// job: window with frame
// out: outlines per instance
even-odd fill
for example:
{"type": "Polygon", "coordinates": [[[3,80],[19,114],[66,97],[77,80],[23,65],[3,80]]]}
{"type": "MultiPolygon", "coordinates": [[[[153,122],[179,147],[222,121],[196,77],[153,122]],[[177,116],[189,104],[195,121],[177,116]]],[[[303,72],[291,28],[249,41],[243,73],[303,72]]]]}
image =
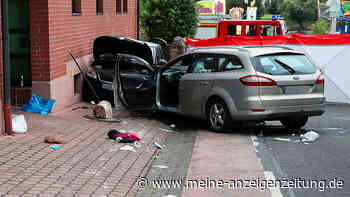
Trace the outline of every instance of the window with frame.
{"type": "Polygon", "coordinates": [[[258,26],[256,25],[246,25],[246,29],[245,27],[246,32],[246,36],[257,36],[257,32],[258,26]]]}
{"type": "Polygon", "coordinates": [[[96,13],[99,14],[103,14],[103,0],[96,0],[96,13]]]}
{"type": "Polygon", "coordinates": [[[270,25],[261,25],[260,32],[261,30],[261,36],[269,36],[280,35],[280,28],[278,26],[270,25]]]}
{"type": "Polygon", "coordinates": [[[196,56],[194,60],[191,68],[191,72],[194,73],[207,73],[214,72],[215,68],[215,59],[213,55],[199,55],[201,56],[196,56]]]}
{"type": "Polygon", "coordinates": [[[75,15],[80,15],[81,13],[81,0],[72,0],[72,14],[75,15]]]}
{"type": "Polygon", "coordinates": [[[232,36],[241,36],[242,34],[242,25],[229,25],[227,29],[227,35],[232,36]]]}
{"type": "Polygon", "coordinates": [[[116,13],[122,13],[122,0],[116,0],[116,13]]]}
{"type": "Polygon", "coordinates": [[[243,67],[243,65],[240,60],[237,56],[233,56],[223,55],[218,57],[218,67],[219,71],[229,71],[233,70],[242,69],[243,67]]]}
{"type": "Polygon", "coordinates": [[[127,13],[128,11],[128,0],[123,0],[123,13],[127,13]]]}

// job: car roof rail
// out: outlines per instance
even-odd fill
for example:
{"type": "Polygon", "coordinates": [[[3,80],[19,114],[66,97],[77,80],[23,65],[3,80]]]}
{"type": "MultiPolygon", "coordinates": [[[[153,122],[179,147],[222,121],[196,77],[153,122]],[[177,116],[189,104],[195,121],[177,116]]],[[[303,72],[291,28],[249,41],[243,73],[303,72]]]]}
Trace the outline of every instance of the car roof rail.
{"type": "Polygon", "coordinates": [[[241,51],[245,51],[246,52],[247,50],[240,46],[233,46],[228,45],[224,46],[218,46],[202,47],[190,47],[189,50],[190,51],[194,52],[199,50],[212,49],[237,49],[241,51]]]}
{"type": "Polygon", "coordinates": [[[279,48],[289,50],[295,50],[295,49],[288,47],[284,46],[270,45],[253,45],[249,46],[243,46],[243,48],[279,48]]]}

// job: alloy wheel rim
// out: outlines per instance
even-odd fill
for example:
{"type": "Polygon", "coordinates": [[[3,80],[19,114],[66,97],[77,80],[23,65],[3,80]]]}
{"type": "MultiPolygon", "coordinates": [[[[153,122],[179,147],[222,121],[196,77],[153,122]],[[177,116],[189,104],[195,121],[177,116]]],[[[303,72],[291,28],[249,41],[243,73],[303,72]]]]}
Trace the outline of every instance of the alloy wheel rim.
{"type": "Polygon", "coordinates": [[[211,124],[214,129],[219,129],[223,128],[224,124],[225,117],[225,113],[223,105],[218,103],[216,103],[211,107],[210,112],[210,122],[211,124]]]}

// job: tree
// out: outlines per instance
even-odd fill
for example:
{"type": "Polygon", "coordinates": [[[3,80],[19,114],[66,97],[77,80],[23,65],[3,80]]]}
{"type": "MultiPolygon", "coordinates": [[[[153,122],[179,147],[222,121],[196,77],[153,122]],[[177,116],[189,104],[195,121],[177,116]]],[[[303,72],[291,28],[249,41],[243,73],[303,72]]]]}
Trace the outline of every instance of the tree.
{"type": "Polygon", "coordinates": [[[316,4],[314,0],[285,0],[280,7],[280,11],[283,15],[283,17],[287,20],[288,24],[295,26],[297,31],[304,32],[309,25],[316,21],[317,17],[317,8],[316,4]]]}
{"type": "Polygon", "coordinates": [[[282,2],[281,0],[270,0],[272,1],[267,0],[265,1],[266,5],[266,11],[271,14],[280,14],[279,9],[279,5],[283,3],[282,2]]]}
{"type": "Polygon", "coordinates": [[[330,30],[330,22],[326,19],[322,19],[322,18],[317,21],[317,22],[312,25],[312,29],[311,29],[313,34],[328,34],[330,30]]]}
{"type": "Polygon", "coordinates": [[[196,32],[198,21],[199,21],[196,6],[196,0],[143,0],[143,9],[141,13],[141,22],[144,30],[148,39],[161,38],[169,42],[173,41],[174,37],[179,36],[183,37],[194,36],[196,32]]]}

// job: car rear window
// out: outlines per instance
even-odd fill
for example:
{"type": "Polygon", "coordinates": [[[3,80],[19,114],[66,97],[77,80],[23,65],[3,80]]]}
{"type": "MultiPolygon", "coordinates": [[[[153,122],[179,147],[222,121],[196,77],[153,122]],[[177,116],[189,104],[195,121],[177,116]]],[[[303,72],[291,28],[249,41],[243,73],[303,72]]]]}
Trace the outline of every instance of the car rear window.
{"type": "Polygon", "coordinates": [[[273,54],[275,55],[270,55],[258,56],[254,58],[254,63],[256,71],[272,75],[283,75],[304,74],[311,74],[315,73],[316,69],[314,66],[310,61],[305,55],[293,54],[273,54]]]}

